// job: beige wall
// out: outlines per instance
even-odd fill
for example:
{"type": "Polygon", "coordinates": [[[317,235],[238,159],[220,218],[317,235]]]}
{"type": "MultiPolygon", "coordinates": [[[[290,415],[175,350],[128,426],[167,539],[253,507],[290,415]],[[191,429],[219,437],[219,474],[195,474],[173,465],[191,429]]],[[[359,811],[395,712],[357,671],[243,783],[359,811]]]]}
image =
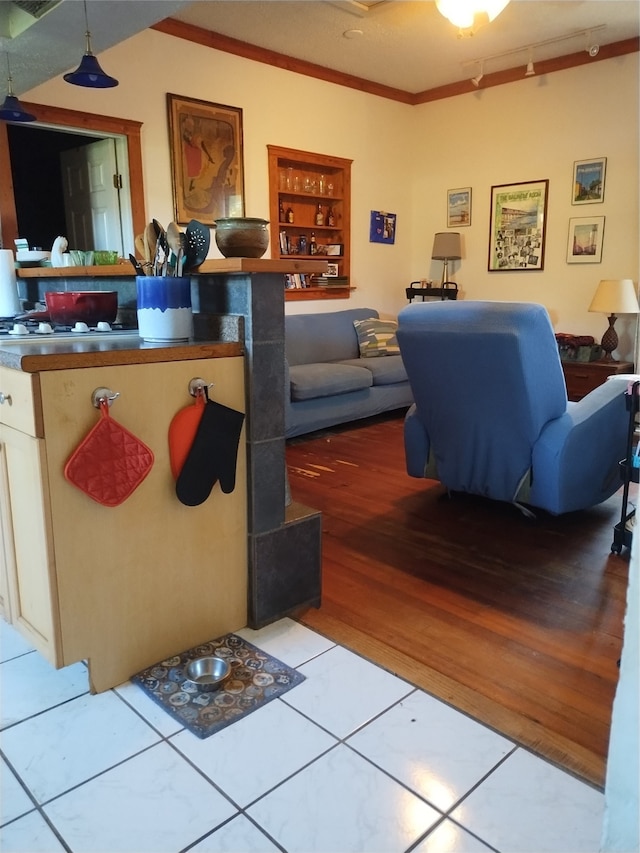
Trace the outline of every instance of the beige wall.
{"type": "MultiPolygon", "coordinates": [[[[466,298],[536,300],[546,305],[558,330],[600,337],[607,322],[586,310],[600,277],[638,277],[638,54],[416,107],[411,107],[195,45],[149,30],[99,55],[102,65],[121,81],[114,90],[85,90],[65,84],[60,77],[21,95],[25,100],[141,120],[147,214],[167,223],[173,217],[165,94],[169,92],[243,108],[246,215],[268,218],[267,145],[272,144],[352,158],[352,282],[357,288],[349,303],[328,301],[286,304],[289,312],[336,310],[342,307],[368,305],[393,315],[406,304],[404,289],[412,279],[440,276],[440,266],[429,261],[434,231],[446,229],[446,189],[465,186],[473,187],[473,224],[463,230],[466,257],[457,265],[456,278],[466,298]],[[547,250],[544,272],[487,273],[486,266],[490,185],[542,178],[550,179],[547,250]],[[569,217],[593,213],[606,216],[603,261],[600,265],[567,265],[565,259],[569,217]],[[607,156],[605,203],[572,208],[570,200],[573,160],[607,156]],[[392,246],[369,243],[369,211],[382,210],[398,214],[396,243],[392,246]]],[[[622,317],[617,326],[621,339],[620,355],[632,355],[634,323],[622,317]]]]}

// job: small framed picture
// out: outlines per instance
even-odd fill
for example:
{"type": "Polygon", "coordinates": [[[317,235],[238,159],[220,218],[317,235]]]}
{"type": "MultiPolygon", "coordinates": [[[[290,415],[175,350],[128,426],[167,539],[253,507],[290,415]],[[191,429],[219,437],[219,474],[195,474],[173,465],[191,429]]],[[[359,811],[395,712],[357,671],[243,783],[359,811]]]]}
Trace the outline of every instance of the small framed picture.
{"type": "Polygon", "coordinates": [[[327,268],[325,274],[328,277],[337,277],[339,273],[339,265],[336,263],[328,263],[327,268]]]}
{"type": "Polygon", "coordinates": [[[606,158],[594,158],[589,160],[575,161],[574,166],[572,196],[572,205],[599,203],[603,202],[604,198],[606,163],[606,158]]]}
{"type": "Polygon", "coordinates": [[[569,229],[567,249],[567,263],[600,263],[602,258],[603,239],[605,219],[604,215],[595,217],[573,218],[569,219],[569,229]]]}
{"type": "Polygon", "coordinates": [[[471,223],[471,187],[466,188],[447,190],[447,227],[456,227],[469,226],[471,223]]]}
{"type": "Polygon", "coordinates": [[[343,244],[327,244],[327,255],[332,256],[341,256],[343,253],[343,244]]]}
{"type": "Polygon", "coordinates": [[[370,216],[370,234],[369,241],[378,243],[395,244],[396,224],[396,214],[382,211],[371,211],[370,216]]]}

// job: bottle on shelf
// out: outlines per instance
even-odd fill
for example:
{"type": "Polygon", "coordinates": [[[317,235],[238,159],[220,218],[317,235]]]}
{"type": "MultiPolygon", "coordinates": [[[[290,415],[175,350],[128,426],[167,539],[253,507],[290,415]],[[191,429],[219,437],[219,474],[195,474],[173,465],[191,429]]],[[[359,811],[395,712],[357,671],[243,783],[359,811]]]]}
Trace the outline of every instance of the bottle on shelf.
{"type": "Polygon", "coordinates": [[[324,226],[325,216],[320,203],[318,203],[315,218],[315,224],[318,226],[324,226]]]}
{"type": "Polygon", "coordinates": [[[287,221],[287,217],[286,213],[282,199],[280,199],[279,202],[279,221],[281,222],[285,222],[287,221]]]}
{"type": "Polygon", "coordinates": [[[315,234],[312,230],[310,240],[309,253],[314,256],[317,252],[317,246],[315,234]]]}
{"type": "Polygon", "coordinates": [[[289,224],[293,224],[294,222],[294,213],[292,208],[288,207],[286,214],[286,220],[289,224]]]}
{"type": "Polygon", "coordinates": [[[327,213],[327,225],[331,227],[335,226],[335,214],[332,206],[329,206],[327,213]]]}

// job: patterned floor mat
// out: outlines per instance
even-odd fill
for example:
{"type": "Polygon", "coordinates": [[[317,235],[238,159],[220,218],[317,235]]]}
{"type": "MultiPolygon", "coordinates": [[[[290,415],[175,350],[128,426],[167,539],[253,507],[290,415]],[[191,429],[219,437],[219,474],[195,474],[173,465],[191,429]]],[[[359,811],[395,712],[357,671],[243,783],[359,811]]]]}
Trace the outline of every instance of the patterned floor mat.
{"type": "Polygon", "coordinates": [[[288,691],[293,687],[305,680],[305,676],[235,634],[229,634],[152,665],[130,679],[175,719],[200,738],[206,738],[288,691]],[[200,691],[186,676],[186,667],[195,658],[211,655],[226,659],[231,666],[231,673],[218,690],[211,692],[200,691]]]}

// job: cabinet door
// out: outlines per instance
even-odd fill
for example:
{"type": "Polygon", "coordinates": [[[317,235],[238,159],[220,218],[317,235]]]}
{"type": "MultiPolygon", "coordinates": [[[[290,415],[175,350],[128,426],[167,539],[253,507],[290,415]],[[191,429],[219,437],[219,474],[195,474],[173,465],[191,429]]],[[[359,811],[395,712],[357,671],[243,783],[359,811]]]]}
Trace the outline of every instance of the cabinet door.
{"type": "Polygon", "coordinates": [[[6,595],[5,611],[14,625],[53,665],[60,666],[61,656],[57,618],[57,594],[49,541],[50,518],[46,496],[48,492],[43,441],[6,426],[0,425],[1,476],[0,511],[3,539],[2,560],[5,573],[6,595]]]}

